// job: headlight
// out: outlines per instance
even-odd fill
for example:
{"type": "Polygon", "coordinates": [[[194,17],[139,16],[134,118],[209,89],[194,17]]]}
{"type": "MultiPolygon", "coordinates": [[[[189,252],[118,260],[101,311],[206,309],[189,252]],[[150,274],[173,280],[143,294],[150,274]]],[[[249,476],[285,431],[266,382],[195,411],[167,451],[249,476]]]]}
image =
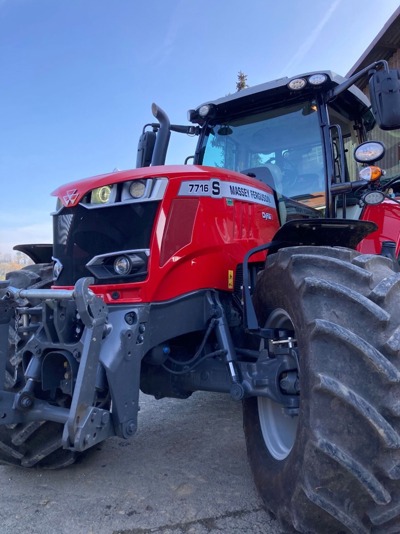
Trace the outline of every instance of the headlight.
{"type": "Polygon", "coordinates": [[[129,192],[132,197],[132,198],[136,199],[141,198],[144,194],[146,190],[146,183],[143,181],[133,181],[130,186],[129,188],[129,192]]]}
{"type": "Polygon", "coordinates": [[[112,188],[112,186],[106,185],[93,190],[91,194],[91,203],[94,204],[105,204],[109,202],[111,194],[112,188]]]}
{"type": "Polygon", "coordinates": [[[131,262],[127,256],[120,256],[115,259],[114,264],[114,269],[115,273],[121,276],[125,276],[130,273],[131,267],[131,262]]]}
{"type": "Polygon", "coordinates": [[[120,283],[124,281],[128,281],[132,282],[144,279],[147,275],[147,269],[150,253],[149,249],[139,249],[135,250],[120,251],[96,256],[87,263],[86,267],[97,280],[104,280],[115,281],[115,283],[120,283]]]}

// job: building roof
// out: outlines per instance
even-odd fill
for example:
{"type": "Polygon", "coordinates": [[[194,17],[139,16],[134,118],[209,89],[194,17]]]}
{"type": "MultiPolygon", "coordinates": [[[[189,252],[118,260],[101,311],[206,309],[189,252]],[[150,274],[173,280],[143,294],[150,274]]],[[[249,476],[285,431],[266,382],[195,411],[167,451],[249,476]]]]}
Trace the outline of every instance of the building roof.
{"type": "Polygon", "coordinates": [[[400,6],[388,20],[382,29],[347,74],[348,77],[377,60],[384,59],[389,60],[392,55],[400,48],[400,6]]]}

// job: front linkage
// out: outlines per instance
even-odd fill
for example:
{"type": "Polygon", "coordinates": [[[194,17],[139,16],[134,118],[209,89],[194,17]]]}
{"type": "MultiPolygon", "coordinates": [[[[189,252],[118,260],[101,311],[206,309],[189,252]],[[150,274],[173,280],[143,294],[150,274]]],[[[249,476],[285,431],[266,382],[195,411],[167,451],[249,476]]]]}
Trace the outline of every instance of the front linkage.
{"type": "MultiPolygon", "coordinates": [[[[107,321],[107,309],[103,302],[88,289],[90,279],[80,279],[73,290],[21,289],[10,287],[3,289],[4,296],[0,303],[0,357],[0,383],[5,384],[7,364],[10,357],[8,340],[10,320],[15,313],[15,353],[11,358],[14,362],[20,361],[24,370],[24,386],[19,390],[15,387],[0,392],[0,408],[1,424],[8,425],[46,420],[64,424],[63,447],[82,451],[113,434],[109,411],[95,406],[95,395],[98,376],[100,349],[107,321]],[[58,400],[56,389],[61,385],[64,400],[70,396],[69,406],[65,407],[58,400]],[[18,351],[18,335],[28,339],[18,351]],[[41,305],[27,306],[38,301],[41,305]],[[37,390],[41,389],[42,394],[38,397],[37,390]]],[[[21,378],[15,369],[14,386],[20,386],[21,378]]]]}
{"type": "Polygon", "coordinates": [[[113,435],[128,439],[136,432],[139,403],[139,388],[157,397],[170,396],[185,398],[197,390],[228,392],[236,400],[255,395],[267,396],[282,404],[292,413],[298,406],[298,391],[292,382],[288,385],[279,377],[297,375],[297,357],[292,343],[286,343],[287,331],[276,332],[276,342],[270,341],[262,351],[235,348],[227,315],[217,292],[205,290],[172,302],[109,307],[89,289],[92,279],[85,278],[78,281],[73,290],[3,288],[0,303],[0,383],[8,385],[0,393],[0,424],[10,426],[50,420],[63,425],[62,448],[80,452],[113,435]],[[200,340],[193,353],[187,352],[176,368],[171,336],[175,339],[194,331],[200,340]],[[15,343],[9,343],[10,329],[15,343]],[[166,322],[166,310],[172,319],[166,322]],[[11,329],[15,315],[15,331],[11,329]]]}

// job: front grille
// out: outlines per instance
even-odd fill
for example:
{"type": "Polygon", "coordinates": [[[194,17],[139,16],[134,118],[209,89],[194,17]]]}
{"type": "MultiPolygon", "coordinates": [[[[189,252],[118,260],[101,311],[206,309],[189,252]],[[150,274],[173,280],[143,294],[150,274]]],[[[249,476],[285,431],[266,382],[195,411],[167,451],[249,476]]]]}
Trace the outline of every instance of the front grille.
{"type": "MultiPolygon", "coordinates": [[[[149,249],[154,222],[158,207],[159,201],[139,203],[121,204],[113,206],[88,209],[81,205],[71,208],[65,208],[59,213],[54,216],[54,257],[62,264],[62,269],[55,283],[61,286],[67,286],[74,285],[77,280],[82,277],[93,276],[86,266],[94,257],[115,252],[149,249]]],[[[114,282],[119,283],[125,281],[120,278],[114,282]]],[[[94,283],[101,283],[98,279],[94,283]]]]}

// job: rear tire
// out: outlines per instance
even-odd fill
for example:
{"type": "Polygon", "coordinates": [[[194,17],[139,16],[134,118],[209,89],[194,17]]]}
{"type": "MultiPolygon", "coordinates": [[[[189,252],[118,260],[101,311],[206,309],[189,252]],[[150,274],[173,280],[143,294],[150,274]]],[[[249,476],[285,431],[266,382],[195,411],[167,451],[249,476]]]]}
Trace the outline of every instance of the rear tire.
{"type": "Polygon", "coordinates": [[[248,454],[256,485],[267,507],[279,520],[285,532],[337,534],[342,533],[400,533],[400,380],[400,276],[391,270],[391,261],[380,256],[362,255],[349,249],[322,247],[294,247],[285,249],[269,257],[256,287],[254,300],[260,323],[273,327],[294,328],[299,358],[300,412],[295,421],[281,410],[280,406],[265,399],[250,398],[244,401],[244,425],[248,454]]]}
{"type": "MultiPolygon", "coordinates": [[[[63,424],[46,421],[40,421],[23,424],[0,426],[0,465],[14,465],[24,467],[39,467],[49,469],[61,468],[71,464],[77,459],[78,453],[62,448],[62,440],[63,424]]],[[[50,288],[52,281],[52,264],[35,264],[7,274],[6,278],[12,286],[20,289],[37,288],[50,288]]],[[[23,386],[22,362],[15,356],[17,349],[23,345],[23,339],[19,338],[15,329],[15,319],[13,318],[10,323],[9,336],[9,350],[10,358],[7,363],[5,388],[10,391],[18,392],[23,386]]]]}

